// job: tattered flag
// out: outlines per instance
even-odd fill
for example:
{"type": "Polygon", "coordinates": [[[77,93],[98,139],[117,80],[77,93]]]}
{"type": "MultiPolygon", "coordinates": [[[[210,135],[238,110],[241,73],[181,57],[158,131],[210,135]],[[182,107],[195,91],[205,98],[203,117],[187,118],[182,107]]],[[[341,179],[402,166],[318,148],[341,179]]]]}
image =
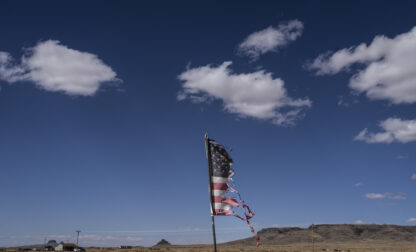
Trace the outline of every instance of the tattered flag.
{"type": "Polygon", "coordinates": [[[210,166],[210,190],[212,215],[225,215],[227,216],[232,215],[246,222],[250,228],[251,232],[255,235],[257,247],[259,244],[259,238],[256,233],[249,220],[254,216],[254,212],[249,207],[242,199],[240,193],[235,188],[233,181],[234,170],[232,168],[233,161],[224,146],[209,138],[207,142],[208,146],[208,158],[210,166]],[[239,214],[232,209],[239,209],[244,213],[239,214]],[[231,195],[237,196],[235,198],[231,195]]]}

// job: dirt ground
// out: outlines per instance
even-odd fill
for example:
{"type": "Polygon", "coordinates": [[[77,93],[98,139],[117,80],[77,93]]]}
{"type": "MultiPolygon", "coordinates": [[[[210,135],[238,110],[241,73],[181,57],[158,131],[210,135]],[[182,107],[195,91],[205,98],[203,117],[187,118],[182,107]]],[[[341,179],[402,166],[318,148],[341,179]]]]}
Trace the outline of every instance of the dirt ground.
{"type": "MultiPolygon", "coordinates": [[[[313,249],[311,244],[281,245],[270,246],[250,247],[218,246],[217,252],[240,252],[244,251],[273,252],[321,252],[325,251],[336,252],[403,252],[416,252],[416,243],[396,242],[398,243],[389,243],[371,242],[373,243],[364,242],[362,243],[319,243],[315,244],[315,249],[313,249]]],[[[198,246],[180,246],[158,247],[144,248],[122,249],[87,249],[87,252],[141,252],[156,251],[187,252],[212,252],[213,250],[212,246],[202,245],[198,246]]]]}

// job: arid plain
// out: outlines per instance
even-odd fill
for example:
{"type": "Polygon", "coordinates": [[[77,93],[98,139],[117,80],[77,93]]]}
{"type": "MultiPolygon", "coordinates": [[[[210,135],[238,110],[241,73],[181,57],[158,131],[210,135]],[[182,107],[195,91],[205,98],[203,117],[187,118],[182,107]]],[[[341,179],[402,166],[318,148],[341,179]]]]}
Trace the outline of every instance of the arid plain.
{"type": "MultiPolygon", "coordinates": [[[[332,252],[400,252],[416,252],[416,242],[410,242],[386,243],[376,242],[356,242],[352,243],[316,243],[314,249],[311,244],[301,243],[303,244],[279,245],[263,245],[259,247],[251,246],[225,246],[219,245],[217,251],[220,252],[240,252],[244,251],[273,252],[321,252],[325,251],[332,252]]],[[[204,245],[195,245],[193,246],[173,246],[141,248],[141,247],[130,249],[114,249],[110,248],[104,249],[87,249],[87,252],[137,252],[160,251],[185,252],[212,252],[213,250],[212,246],[204,245]]]]}

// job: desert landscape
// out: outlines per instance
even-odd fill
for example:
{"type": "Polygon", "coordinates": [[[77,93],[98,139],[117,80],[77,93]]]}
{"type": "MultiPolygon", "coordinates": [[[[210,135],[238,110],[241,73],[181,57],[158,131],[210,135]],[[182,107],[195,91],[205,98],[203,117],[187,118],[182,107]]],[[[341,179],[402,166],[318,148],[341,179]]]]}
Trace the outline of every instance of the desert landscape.
{"type": "MultiPolygon", "coordinates": [[[[402,252],[400,251],[412,252],[416,251],[416,242],[398,242],[394,243],[384,242],[351,242],[347,243],[315,243],[315,249],[313,249],[311,244],[304,243],[287,245],[262,245],[257,248],[254,246],[231,246],[219,245],[217,249],[218,252],[238,252],[245,251],[274,252],[305,252],[320,251],[342,252],[340,251],[349,252],[402,252]]],[[[171,245],[173,246],[159,247],[137,247],[130,249],[106,248],[86,248],[88,252],[136,252],[159,251],[186,252],[212,252],[213,250],[212,246],[206,245],[191,245],[187,246],[171,245]]],[[[16,250],[6,250],[9,251],[18,251],[16,250]]]]}
{"type": "MultiPolygon", "coordinates": [[[[416,242],[379,242],[374,241],[370,242],[356,242],[334,243],[316,243],[314,250],[311,243],[304,243],[285,245],[262,245],[257,248],[256,246],[220,245],[216,248],[218,252],[239,252],[243,251],[276,252],[310,252],[314,251],[319,252],[325,251],[338,252],[342,251],[347,252],[402,252],[400,251],[412,252],[416,251],[416,242]]],[[[170,246],[158,247],[158,246],[146,248],[144,247],[138,247],[129,249],[106,248],[102,249],[92,248],[86,250],[89,252],[103,252],[107,251],[118,252],[136,252],[159,251],[186,252],[191,252],[195,251],[200,252],[212,252],[213,250],[212,245],[199,245],[179,246],[172,245],[170,246]]]]}
{"type": "MultiPolygon", "coordinates": [[[[329,225],[316,225],[305,228],[296,227],[276,228],[266,228],[259,231],[258,234],[261,240],[261,245],[256,248],[254,237],[229,242],[217,245],[217,252],[262,251],[263,252],[273,251],[280,252],[319,252],[317,251],[346,252],[399,252],[403,251],[410,252],[416,252],[416,226],[381,225],[371,224],[333,224],[329,225]]],[[[213,246],[208,244],[198,245],[179,245],[171,244],[167,241],[163,239],[155,245],[150,247],[134,246],[121,246],[118,248],[106,248],[90,247],[84,248],[89,252],[131,252],[164,251],[189,252],[197,251],[200,252],[209,252],[213,251],[213,246]]],[[[29,246],[20,247],[2,249],[6,251],[17,251],[30,250],[29,246]]]]}

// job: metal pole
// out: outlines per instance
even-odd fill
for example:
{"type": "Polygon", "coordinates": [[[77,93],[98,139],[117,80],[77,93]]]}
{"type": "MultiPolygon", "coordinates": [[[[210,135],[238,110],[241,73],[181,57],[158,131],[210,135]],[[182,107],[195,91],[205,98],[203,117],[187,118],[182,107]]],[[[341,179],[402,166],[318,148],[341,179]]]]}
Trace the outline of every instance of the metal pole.
{"type": "Polygon", "coordinates": [[[215,227],[214,214],[214,210],[212,196],[212,179],[211,175],[212,173],[211,156],[211,152],[209,146],[208,137],[208,133],[205,133],[205,142],[206,154],[208,163],[209,177],[209,196],[210,200],[211,216],[212,227],[213,237],[214,248],[214,252],[217,252],[216,239],[215,227]]]}
{"type": "Polygon", "coordinates": [[[215,228],[214,215],[211,215],[212,221],[213,238],[214,248],[214,252],[217,252],[216,237],[215,228]]]}
{"type": "Polygon", "coordinates": [[[312,242],[313,252],[315,252],[314,239],[314,224],[312,224],[312,242]]]}
{"type": "Polygon", "coordinates": [[[77,249],[79,248],[78,244],[79,242],[79,233],[82,231],[78,230],[76,231],[77,233],[77,242],[76,246],[77,244],[77,249]]]}

